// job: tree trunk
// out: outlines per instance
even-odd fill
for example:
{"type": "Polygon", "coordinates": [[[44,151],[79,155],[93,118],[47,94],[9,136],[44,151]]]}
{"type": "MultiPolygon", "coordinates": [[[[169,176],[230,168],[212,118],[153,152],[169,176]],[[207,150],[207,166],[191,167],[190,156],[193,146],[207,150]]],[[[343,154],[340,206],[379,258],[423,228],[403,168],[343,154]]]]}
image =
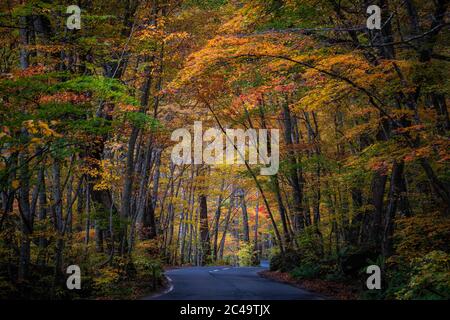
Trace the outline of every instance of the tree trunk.
{"type": "Polygon", "coordinates": [[[395,216],[397,209],[397,204],[402,192],[401,188],[403,176],[404,164],[403,160],[400,162],[394,161],[392,171],[390,183],[390,188],[388,198],[389,200],[384,219],[384,226],[381,251],[382,251],[384,257],[388,257],[392,254],[393,248],[393,244],[394,222],[395,216]]]}
{"type": "Polygon", "coordinates": [[[221,187],[220,189],[220,193],[217,200],[217,207],[214,220],[214,230],[213,251],[213,260],[217,260],[218,246],[219,225],[221,213],[221,208],[223,197],[222,193],[224,188],[225,181],[226,180],[222,179],[221,187]]]}
{"type": "Polygon", "coordinates": [[[245,198],[245,192],[243,189],[242,192],[240,195],[240,201],[242,213],[243,220],[242,218],[243,228],[243,241],[247,243],[248,245],[250,242],[250,235],[248,219],[248,215],[246,203],[245,198]]]}
{"type": "Polygon", "coordinates": [[[200,230],[201,252],[201,258],[200,263],[202,266],[209,262],[210,257],[211,253],[210,242],[210,238],[208,224],[207,200],[207,198],[205,195],[201,195],[199,199],[200,207],[200,230]]]}
{"type": "Polygon", "coordinates": [[[298,165],[296,160],[293,142],[293,127],[291,113],[289,107],[288,101],[285,101],[282,105],[284,125],[285,140],[288,150],[288,159],[289,163],[288,172],[289,182],[291,185],[293,193],[294,209],[294,230],[297,232],[301,231],[304,227],[305,222],[303,208],[303,192],[299,180],[299,176],[297,170],[298,165]]]}

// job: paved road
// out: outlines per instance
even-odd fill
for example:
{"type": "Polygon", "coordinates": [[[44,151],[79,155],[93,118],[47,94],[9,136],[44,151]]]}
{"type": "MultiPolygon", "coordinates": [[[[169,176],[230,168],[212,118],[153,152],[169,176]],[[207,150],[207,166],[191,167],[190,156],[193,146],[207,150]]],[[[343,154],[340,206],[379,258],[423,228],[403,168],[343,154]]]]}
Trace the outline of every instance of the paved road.
{"type": "Polygon", "coordinates": [[[172,286],[167,293],[154,297],[150,297],[146,299],[165,300],[313,300],[320,299],[320,297],[307,291],[288,285],[262,278],[257,273],[265,269],[261,267],[220,267],[194,267],[175,269],[165,272],[171,281],[172,286]]]}

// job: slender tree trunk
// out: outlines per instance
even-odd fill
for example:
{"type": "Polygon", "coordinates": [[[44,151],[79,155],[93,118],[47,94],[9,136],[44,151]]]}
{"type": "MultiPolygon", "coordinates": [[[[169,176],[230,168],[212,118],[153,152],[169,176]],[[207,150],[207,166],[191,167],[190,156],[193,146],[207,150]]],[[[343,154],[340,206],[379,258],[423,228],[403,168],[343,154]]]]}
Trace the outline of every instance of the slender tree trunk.
{"type": "Polygon", "coordinates": [[[291,185],[293,193],[294,211],[294,230],[297,232],[301,231],[304,227],[305,222],[303,208],[303,191],[300,184],[299,180],[299,176],[297,170],[297,161],[295,155],[293,141],[293,126],[291,114],[289,107],[288,101],[284,101],[282,105],[284,125],[284,131],[285,139],[288,150],[289,168],[288,167],[289,182],[291,185]]]}
{"type": "Polygon", "coordinates": [[[397,203],[401,196],[401,188],[403,176],[404,162],[402,161],[400,162],[394,161],[392,171],[390,182],[390,188],[388,197],[389,201],[387,207],[384,219],[384,228],[382,242],[382,250],[383,256],[388,257],[392,254],[393,248],[393,244],[394,222],[395,216],[397,209],[397,203]]]}
{"type": "MultiPolygon", "coordinates": [[[[45,171],[44,166],[41,166],[38,174],[39,186],[40,184],[39,191],[39,212],[38,217],[39,221],[43,224],[41,232],[45,232],[46,228],[45,227],[45,222],[47,215],[47,198],[46,194],[45,175],[45,171]]],[[[41,234],[38,241],[39,245],[39,250],[37,262],[38,266],[43,266],[45,263],[45,259],[46,253],[45,255],[47,244],[47,238],[41,234]]]]}
{"type": "Polygon", "coordinates": [[[220,193],[217,200],[217,207],[215,215],[214,224],[214,230],[213,251],[213,260],[217,260],[218,246],[219,226],[221,213],[221,209],[223,197],[222,193],[224,188],[225,181],[226,180],[222,179],[221,187],[220,189],[220,193]]]}
{"type": "Polygon", "coordinates": [[[207,198],[205,195],[200,195],[199,201],[200,209],[200,230],[201,252],[201,260],[200,262],[202,266],[209,262],[210,257],[211,253],[210,242],[210,238],[208,224],[207,200],[207,198]]]}
{"type": "Polygon", "coordinates": [[[242,213],[243,233],[243,241],[247,243],[248,245],[250,242],[250,233],[249,229],[248,216],[247,207],[245,199],[245,192],[243,189],[240,195],[240,202],[242,213]]]}
{"type": "Polygon", "coordinates": [[[223,260],[224,249],[226,240],[226,235],[228,230],[232,212],[234,208],[234,190],[233,190],[230,196],[230,202],[227,215],[225,219],[222,236],[221,239],[220,243],[218,256],[220,260],[223,260]]]}

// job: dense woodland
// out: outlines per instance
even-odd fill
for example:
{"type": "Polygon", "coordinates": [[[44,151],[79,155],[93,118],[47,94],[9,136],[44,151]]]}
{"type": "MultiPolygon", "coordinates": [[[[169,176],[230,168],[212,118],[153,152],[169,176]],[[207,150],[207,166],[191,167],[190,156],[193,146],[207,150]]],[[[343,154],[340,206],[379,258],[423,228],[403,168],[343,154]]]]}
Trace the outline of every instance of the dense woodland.
{"type": "Polygon", "coordinates": [[[257,265],[261,259],[271,259],[271,269],[286,272],[297,278],[360,283],[360,298],[389,299],[448,299],[450,292],[450,201],[448,79],[450,61],[448,0],[261,0],[55,0],[1,0],[0,11],[0,298],[52,299],[87,298],[133,298],[163,286],[162,268],[172,265],[257,265]],[[275,176],[260,176],[258,165],[175,165],[171,159],[171,133],[180,127],[192,128],[194,121],[203,121],[203,128],[280,129],[280,170],[275,176]],[[382,268],[383,290],[364,291],[367,265],[377,264],[382,268]],[[79,264],[82,272],[82,290],[66,289],[66,267],[79,264]],[[381,6],[382,30],[366,28],[367,8],[371,3],[381,6]],[[66,8],[74,3],[81,7],[81,30],[68,30],[66,8]]]}

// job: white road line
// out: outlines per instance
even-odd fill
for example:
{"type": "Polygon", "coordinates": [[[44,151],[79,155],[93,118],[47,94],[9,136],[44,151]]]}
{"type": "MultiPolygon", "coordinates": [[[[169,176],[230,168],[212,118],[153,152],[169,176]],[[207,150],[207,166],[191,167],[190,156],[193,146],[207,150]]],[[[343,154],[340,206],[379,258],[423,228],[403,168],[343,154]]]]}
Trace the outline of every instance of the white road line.
{"type": "Polygon", "coordinates": [[[168,281],[169,285],[169,286],[167,289],[160,293],[157,293],[147,297],[145,297],[142,299],[140,300],[151,300],[156,298],[167,294],[171,292],[174,288],[172,279],[169,276],[165,275],[164,275],[168,281]]]}

